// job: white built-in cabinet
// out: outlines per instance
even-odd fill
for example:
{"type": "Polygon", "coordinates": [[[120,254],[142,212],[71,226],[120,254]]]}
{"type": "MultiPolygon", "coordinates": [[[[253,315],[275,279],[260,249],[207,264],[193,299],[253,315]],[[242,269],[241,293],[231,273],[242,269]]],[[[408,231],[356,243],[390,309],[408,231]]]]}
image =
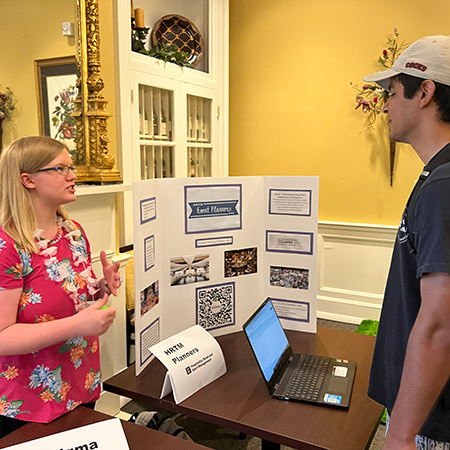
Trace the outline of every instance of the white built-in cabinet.
{"type": "MultiPolygon", "coordinates": [[[[120,163],[124,183],[153,178],[228,176],[228,0],[133,0],[132,8],[140,8],[144,11],[145,25],[149,29],[147,49],[150,45],[152,29],[161,17],[171,14],[176,14],[185,17],[195,24],[203,37],[204,53],[198,65],[194,68],[183,67],[131,51],[131,13],[130,0],[115,0],[115,18],[117,58],[117,115],[119,152],[122,156],[120,163]]],[[[132,192],[124,192],[120,207],[124,211],[119,228],[121,245],[132,244],[132,192]]]]}
{"type": "Polygon", "coordinates": [[[132,132],[134,165],[135,170],[133,174],[134,180],[141,179],[176,177],[199,177],[227,174],[223,162],[223,145],[219,146],[217,136],[220,119],[218,103],[214,90],[171,80],[166,80],[146,74],[133,74],[133,84],[132,97],[137,96],[137,101],[133,102],[134,115],[132,114],[134,128],[132,132]]]}

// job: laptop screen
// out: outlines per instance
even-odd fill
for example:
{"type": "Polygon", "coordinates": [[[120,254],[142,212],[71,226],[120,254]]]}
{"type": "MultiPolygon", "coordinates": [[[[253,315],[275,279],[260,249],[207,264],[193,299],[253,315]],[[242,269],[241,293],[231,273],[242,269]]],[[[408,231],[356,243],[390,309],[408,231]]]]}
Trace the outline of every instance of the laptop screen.
{"type": "Polygon", "coordinates": [[[272,302],[268,299],[249,321],[244,327],[244,330],[266,381],[269,381],[273,375],[276,367],[289,343],[273,306],[272,302]]]}

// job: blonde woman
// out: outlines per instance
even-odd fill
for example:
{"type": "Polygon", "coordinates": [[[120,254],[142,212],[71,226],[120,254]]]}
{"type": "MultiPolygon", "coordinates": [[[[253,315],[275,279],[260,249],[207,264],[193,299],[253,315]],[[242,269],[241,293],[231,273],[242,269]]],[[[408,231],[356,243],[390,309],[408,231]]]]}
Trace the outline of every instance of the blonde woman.
{"type": "Polygon", "coordinates": [[[109,294],[116,294],[120,285],[119,264],[111,265],[102,251],[101,256],[104,278],[97,280],[91,266],[90,246],[83,228],[75,221],[70,220],[64,208],[65,204],[75,201],[75,170],[68,150],[62,143],[46,137],[28,137],[17,140],[4,150],[0,159],[0,417],[0,438],[28,422],[50,422],[81,404],[93,406],[100,393],[100,365],[98,336],[106,332],[113,322],[116,312],[113,307],[105,308],[109,294]]]}

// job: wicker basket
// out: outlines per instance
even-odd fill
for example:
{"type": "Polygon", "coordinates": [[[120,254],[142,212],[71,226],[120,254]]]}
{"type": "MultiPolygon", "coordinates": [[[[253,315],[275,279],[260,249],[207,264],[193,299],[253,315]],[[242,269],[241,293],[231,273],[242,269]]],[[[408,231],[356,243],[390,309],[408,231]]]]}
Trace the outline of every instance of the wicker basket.
{"type": "Polygon", "coordinates": [[[202,35],[196,26],[188,19],[182,16],[174,14],[162,16],[155,25],[152,31],[152,44],[156,46],[166,43],[178,46],[179,50],[188,53],[187,60],[193,68],[199,63],[203,56],[204,52],[204,43],[202,35]]]}

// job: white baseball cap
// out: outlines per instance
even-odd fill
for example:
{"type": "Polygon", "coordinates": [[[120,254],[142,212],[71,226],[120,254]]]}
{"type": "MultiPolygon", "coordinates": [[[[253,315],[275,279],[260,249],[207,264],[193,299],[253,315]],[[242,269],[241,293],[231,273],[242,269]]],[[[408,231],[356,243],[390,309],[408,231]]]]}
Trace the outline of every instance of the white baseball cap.
{"type": "Polygon", "coordinates": [[[450,86],[450,36],[438,35],[425,37],[412,44],[401,53],[391,68],[362,78],[367,82],[375,82],[381,86],[385,90],[389,91],[390,78],[394,77],[402,73],[416,77],[430,80],[450,86]]]}

